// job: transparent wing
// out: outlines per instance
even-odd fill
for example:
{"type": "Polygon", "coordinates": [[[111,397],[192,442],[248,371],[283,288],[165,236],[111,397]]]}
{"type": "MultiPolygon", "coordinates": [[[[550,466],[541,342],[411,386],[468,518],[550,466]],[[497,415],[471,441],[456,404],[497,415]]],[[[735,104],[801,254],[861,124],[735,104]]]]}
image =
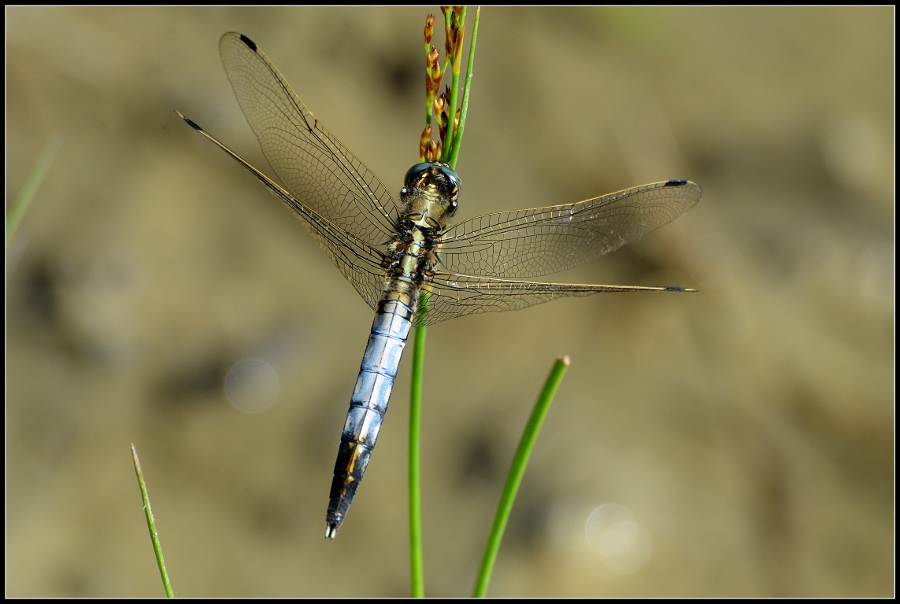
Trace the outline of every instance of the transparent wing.
{"type": "Polygon", "coordinates": [[[189,125],[218,146],[251,172],[277,196],[294,214],[371,308],[375,309],[385,285],[386,277],[385,271],[382,267],[383,254],[372,246],[335,225],[329,220],[300,202],[289,193],[222,143],[206,132],[197,124],[176,111],[179,116],[189,125]]]}
{"type": "Polygon", "coordinates": [[[635,240],[682,215],[699,201],[702,189],[696,184],[682,179],[645,185],[572,204],[488,214],[465,221],[443,232],[437,253],[442,264],[448,272],[504,278],[535,277],[555,273],[585,263],[635,240]]]}
{"type": "Polygon", "coordinates": [[[603,292],[678,291],[682,292],[695,291],[678,287],[659,287],[569,284],[533,282],[437,272],[432,281],[424,286],[428,293],[427,304],[423,311],[421,304],[414,320],[416,326],[431,325],[461,316],[472,314],[518,310],[560,298],[572,296],[585,296],[603,292]]]}
{"type": "Polygon", "coordinates": [[[221,38],[219,48],[224,67],[240,106],[254,132],[269,163],[296,203],[309,208],[362,242],[378,247],[386,243],[395,231],[399,220],[397,203],[377,177],[372,173],[313,116],[269,58],[247,37],[230,31],[221,38]]]}

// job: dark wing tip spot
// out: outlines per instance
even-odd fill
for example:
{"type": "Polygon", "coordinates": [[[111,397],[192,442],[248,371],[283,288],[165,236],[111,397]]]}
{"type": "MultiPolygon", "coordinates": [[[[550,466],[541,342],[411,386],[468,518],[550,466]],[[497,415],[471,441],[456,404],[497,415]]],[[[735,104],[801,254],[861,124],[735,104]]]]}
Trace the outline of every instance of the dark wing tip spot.
{"type": "Polygon", "coordinates": [[[671,187],[683,186],[687,184],[689,182],[686,180],[670,180],[666,182],[665,186],[673,186],[671,187]]]}
{"type": "Polygon", "coordinates": [[[666,291],[685,292],[697,292],[697,290],[693,289],[680,287],[676,286],[667,286],[663,289],[666,291]]]}
{"type": "Polygon", "coordinates": [[[182,119],[190,126],[194,129],[198,131],[202,131],[202,128],[190,119],[182,115],[182,119]]]}
{"type": "Polygon", "coordinates": [[[255,52],[257,51],[257,47],[255,43],[247,37],[241,33],[240,37],[241,41],[246,45],[253,51],[255,52]]]}

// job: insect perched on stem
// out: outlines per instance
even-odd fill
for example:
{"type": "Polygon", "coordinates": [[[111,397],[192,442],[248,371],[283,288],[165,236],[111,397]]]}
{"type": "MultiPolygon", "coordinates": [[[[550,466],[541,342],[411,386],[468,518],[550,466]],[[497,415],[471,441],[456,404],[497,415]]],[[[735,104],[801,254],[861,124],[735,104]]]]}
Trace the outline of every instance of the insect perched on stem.
{"type": "Polygon", "coordinates": [[[701,187],[686,180],[672,180],[645,185],[576,203],[482,215],[449,227],[449,221],[457,211],[461,188],[461,178],[449,164],[433,159],[415,164],[407,172],[397,200],[378,179],[312,115],[268,57],[249,38],[234,32],[225,34],[220,41],[220,55],[238,101],[269,162],[283,185],[277,184],[186,117],[178,115],[249,170],[291,210],[376,314],[353,392],[336,461],[327,514],[326,538],[334,538],[344,519],[369,462],[387,407],[410,327],[429,325],[470,314],[521,309],[566,296],[583,296],[601,292],[694,291],[678,287],[561,284],[524,280],[569,269],[616,249],[681,216],[700,200],[701,187]]]}

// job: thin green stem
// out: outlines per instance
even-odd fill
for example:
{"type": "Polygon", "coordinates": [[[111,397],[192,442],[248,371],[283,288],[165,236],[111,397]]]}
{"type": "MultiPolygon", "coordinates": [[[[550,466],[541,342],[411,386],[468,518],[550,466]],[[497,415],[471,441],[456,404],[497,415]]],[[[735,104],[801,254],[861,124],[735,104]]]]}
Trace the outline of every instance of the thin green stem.
{"type": "MultiPolygon", "coordinates": [[[[426,336],[425,324],[427,315],[429,291],[422,291],[417,308],[417,321],[421,326],[416,328],[414,341],[410,413],[409,458],[410,555],[411,573],[411,593],[413,597],[424,597],[424,579],[421,519],[420,442],[421,402],[424,367],[424,351],[426,336]]],[[[448,137],[449,146],[443,146],[442,157],[452,157],[450,166],[455,167],[462,131],[462,125],[468,100],[468,91],[472,78],[467,76],[463,98],[459,132],[453,129],[457,101],[461,58],[461,48],[465,26],[465,7],[463,7],[459,19],[460,34],[457,39],[458,45],[452,48],[445,61],[451,61],[453,75],[450,94],[448,137]]],[[[450,10],[444,12],[445,22],[445,32],[450,33],[450,10]]],[[[470,70],[473,61],[474,37],[470,50],[468,66],[470,70]]],[[[447,66],[446,62],[442,74],[446,71],[447,66]]]]}
{"type": "Polygon", "coordinates": [[[449,36],[449,32],[451,31],[451,14],[452,6],[442,6],[441,10],[444,17],[445,35],[449,36]]]}
{"type": "Polygon", "coordinates": [[[569,364],[568,356],[557,360],[549,375],[530,417],[522,436],[508,475],[485,550],[474,592],[474,597],[485,597],[493,568],[507,522],[530,455],[547,412],[569,364]]]}
{"type": "MultiPolygon", "coordinates": [[[[409,418],[409,501],[411,592],[412,597],[424,598],[424,571],[421,522],[420,442],[421,430],[421,407],[426,331],[425,326],[416,328],[414,342],[411,392],[409,418]]],[[[427,313],[428,293],[423,291],[419,303],[419,313],[427,313]]]]}
{"type": "Polygon", "coordinates": [[[54,133],[43,149],[32,167],[16,197],[8,209],[6,224],[6,245],[7,251],[19,224],[51,165],[61,145],[63,136],[59,133],[54,133]]]}
{"type": "Polygon", "coordinates": [[[140,488],[142,501],[154,551],[157,560],[167,597],[174,598],[174,593],[170,583],[165,565],[154,518],[152,512],[146,487],[135,446],[132,443],[131,447],[134,465],[140,488]]]}
{"type": "Polygon", "coordinates": [[[459,128],[454,138],[454,142],[448,163],[454,170],[456,165],[464,131],[469,100],[471,86],[473,75],[473,68],[478,28],[480,17],[480,6],[476,7],[475,16],[467,64],[460,116],[459,128]]]}
{"type": "Polygon", "coordinates": [[[461,51],[464,38],[465,24],[465,18],[467,7],[462,6],[459,13],[459,33],[458,38],[454,42],[452,57],[447,57],[451,59],[451,83],[448,115],[449,119],[447,134],[447,140],[445,146],[447,150],[445,157],[448,161],[453,153],[453,148],[457,146],[456,141],[456,130],[454,126],[458,101],[459,80],[461,68],[461,51]]]}

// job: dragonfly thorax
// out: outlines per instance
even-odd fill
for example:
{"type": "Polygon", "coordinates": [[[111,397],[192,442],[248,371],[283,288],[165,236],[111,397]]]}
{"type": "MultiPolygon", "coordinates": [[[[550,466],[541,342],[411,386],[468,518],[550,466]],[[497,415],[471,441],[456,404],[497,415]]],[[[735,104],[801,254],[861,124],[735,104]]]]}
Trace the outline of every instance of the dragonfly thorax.
{"type": "Polygon", "coordinates": [[[415,164],[406,174],[400,194],[402,205],[401,225],[413,225],[435,232],[442,230],[446,225],[447,220],[456,212],[461,186],[461,181],[457,173],[445,163],[438,162],[415,164]]]}

